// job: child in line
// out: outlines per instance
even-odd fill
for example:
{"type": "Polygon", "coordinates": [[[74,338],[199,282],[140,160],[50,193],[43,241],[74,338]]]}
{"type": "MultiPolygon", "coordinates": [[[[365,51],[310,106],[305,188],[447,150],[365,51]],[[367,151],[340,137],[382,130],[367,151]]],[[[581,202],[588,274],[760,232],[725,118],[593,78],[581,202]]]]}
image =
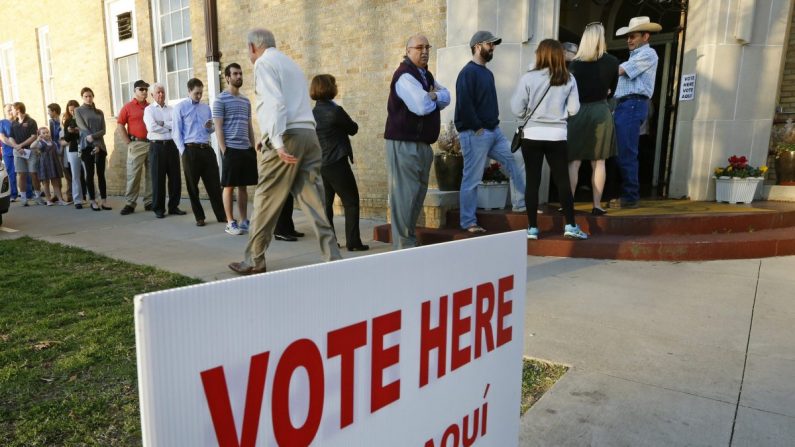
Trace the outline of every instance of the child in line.
{"type": "Polygon", "coordinates": [[[31,149],[38,150],[40,154],[40,158],[38,175],[44,189],[45,195],[47,198],[46,205],[51,206],[56,204],[61,205],[69,205],[69,203],[63,200],[61,189],[61,179],[63,176],[63,168],[57,152],[57,145],[52,139],[49,128],[45,127],[40,127],[38,131],[38,139],[31,145],[31,149]],[[54,196],[58,200],[53,202],[50,187],[52,185],[54,196]]]}

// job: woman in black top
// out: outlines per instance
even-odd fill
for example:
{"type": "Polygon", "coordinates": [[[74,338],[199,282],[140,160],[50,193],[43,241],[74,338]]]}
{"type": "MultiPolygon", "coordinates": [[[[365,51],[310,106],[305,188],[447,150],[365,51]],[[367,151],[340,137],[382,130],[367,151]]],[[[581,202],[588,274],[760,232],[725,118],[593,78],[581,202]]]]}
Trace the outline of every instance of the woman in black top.
{"type": "Polygon", "coordinates": [[[75,110],[79,107],[79,103],[75,100],[69,100],[63,115],[62,129],[63,137],[61,140],[61,145],[67,152],[72,184],[71,188],[72,194],[72,199],[77,209],[82,209],[82,203],[85,199],[86,195],[85,177],[78,149],[79,137],[79,129],[75,117],[75,110]]]}
{"type": "Polygon", "coordinates": [[[604,29],[601,23],[593,23],[586,26],[578,51],[569,68],[576,80],[581,106],[579,113],[568,120],[568,144],[569,172],[572,194],[575,193],[581,160],[591,160],[592,169],[593,215],[601,215],[607,213],[600,205],[606,177],[605,160],[616,155],[617,150],[613,118],[606,99],[614,93],[618,78],[618,59],[606,52],[604,29]]]}
{"type": "Polygon", "coordinates": [[[349,137],[358,133],[358,126],[343,109],[332,100],[338,94],[334,76],[327,73],[313,77],[310,88],[310,95],[316,102],[313,112],[316,123],[316,132],[322,148],[322,164],[321,171],[325,192],[325,208],[327,217],[333,228],[333,205],[335,193],[340,196],[345,210],[346,246],[349,251],[366,251],[370,247],[363,244],[360,237],[359,220],[359,195],[355,178],[350,165],[353,161],[352,149],[349,137]]]}

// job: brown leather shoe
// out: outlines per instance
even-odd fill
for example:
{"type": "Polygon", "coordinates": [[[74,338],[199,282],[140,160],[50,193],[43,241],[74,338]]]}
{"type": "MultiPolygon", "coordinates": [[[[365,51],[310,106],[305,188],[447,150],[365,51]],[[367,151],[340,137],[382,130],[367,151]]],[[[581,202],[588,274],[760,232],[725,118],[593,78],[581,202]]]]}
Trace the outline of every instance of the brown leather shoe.
{"type": "Polygon", "coordinates": [[[229,268],[235,272],[241,275],[246,275],[257,274],[267,272],[265,267],[260,268],[256,268],[248,266],[244,266],[242,262],[233,262],[228,265],[229,268]]]}
{"type": "Polygon", "coordinates": [[[205,220],[203,219],[197,219],[196,222],[196,226],[201,227],[205,226],[205,220]]]}

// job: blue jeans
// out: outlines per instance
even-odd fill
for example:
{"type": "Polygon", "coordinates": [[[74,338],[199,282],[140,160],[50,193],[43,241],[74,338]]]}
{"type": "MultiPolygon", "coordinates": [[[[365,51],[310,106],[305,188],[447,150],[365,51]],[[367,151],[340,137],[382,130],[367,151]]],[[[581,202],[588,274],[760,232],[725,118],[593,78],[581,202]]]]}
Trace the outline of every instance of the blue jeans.
{"type": "Polygon", "coordinates": [[[622,179],[622,187],[621,200],[627,202],[635,202],[639,201],[638,156],[638,150],[640,126],[647,117],[648,113],[648,101],[644,99],[629,99],[619,103],[615,110],[614,115],[618,152],[618,163],[622,179]]]}
{"type": "Polygon", "coordinates": [[[489,158],[496,160],[507,170],[516,188],[520,191],[525,190],[525,180],[515,165],[513,155],[510,150],[510,144],[498,127],[492,130],[484,130],[481,135],[477,135],[471,130],[462,131],[459,135],[459,139],[464,160],[464,166],[462,183],[460,191],[460,227],[465,229],[477,224],[476,214],[477,200],[477,188],[482,179],[483,173],[489,158]]]}
{"type": "Polygon", "coordinates": [[[4,150],[2,157],[9,179],[12,200],[18,198],[18,192],[16,174],[13,152],[7,156],[4,150]]]}
{"type": "MultiPolygon", "coordinates": [[[[3,156],[3,160],[9,179],[11,198],[15,200],[18,196],[17,178],[14,160],[13,152],[7,155],[4,150],[3,156]]],[[[32,178],[29,174],[27,177],[27,198],[32,198],[33,196],[32,178]]]]}

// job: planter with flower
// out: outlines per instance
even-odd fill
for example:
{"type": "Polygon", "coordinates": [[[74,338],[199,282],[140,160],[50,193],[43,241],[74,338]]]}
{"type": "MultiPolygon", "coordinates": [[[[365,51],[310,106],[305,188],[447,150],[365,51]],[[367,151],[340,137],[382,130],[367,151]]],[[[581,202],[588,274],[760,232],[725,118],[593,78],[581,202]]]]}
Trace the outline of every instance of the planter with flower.
{"type": "Polygon", "coordinates": [[[435,154],[433,165],[438,187],[440,191],[459,191],[461,185],[463,174],[463,160],[458,135],[452,120],[441,133],[438,140],[438,148],[441,150],[435,154]]]}
{"type": "Polygon", "coordinates": [[[484,170],[482,180],[477,189],[477,207],[485,209],[501,209],[505,207],[507,202],[509,185],[507,176],[502,172],[500,163],[492,162],[484,170]]]}
{"type": "Polygon", "coordinates": [[[730,165],[716,168],[714,172],[714,176],[716,180],[716,201],[720,202],[737,203],[751,203],[754,197],[757,187],[764,180],[764,175],[768,168],[766,166],[754,167],[748,164],[748,159],[744,156],[733,156],[728,159],[730,165]]]}

